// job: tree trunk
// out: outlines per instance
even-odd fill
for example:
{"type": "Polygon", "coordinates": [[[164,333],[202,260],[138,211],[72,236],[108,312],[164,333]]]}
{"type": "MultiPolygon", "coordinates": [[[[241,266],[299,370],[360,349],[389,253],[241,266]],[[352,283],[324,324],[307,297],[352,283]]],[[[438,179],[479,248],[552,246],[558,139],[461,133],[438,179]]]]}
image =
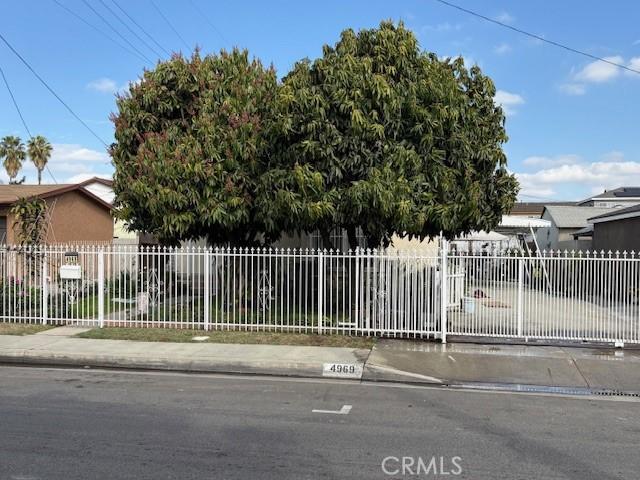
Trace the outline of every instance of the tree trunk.
{"type": "Polygon", "coordinates": [[[41,182],[42,170],[40,169],[37,170],[38,180],[38,185],[41,185],[41,182]]]}

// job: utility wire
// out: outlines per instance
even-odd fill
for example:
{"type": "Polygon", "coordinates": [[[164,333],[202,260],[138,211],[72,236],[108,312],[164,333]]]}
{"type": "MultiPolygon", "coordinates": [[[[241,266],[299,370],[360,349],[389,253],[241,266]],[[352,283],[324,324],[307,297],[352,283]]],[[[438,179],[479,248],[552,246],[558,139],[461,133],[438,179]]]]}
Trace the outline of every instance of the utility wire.
{"type": "Polygon", "coordinates": [[[557,47],[592,59],[606,63],[637,74],[640,74],[640,70],[615,62],[606,59],[571,47],[523,30],[473,11],[452,3],[446,0],[433,0],[439,3],[492,23],[511,30],[534,39],[538,40],[557,47]]]}
{"type": "Polygon", "coordinates": [[[171,53],[155,40],[155,38],[148,33],[132,16],[128,14],[126,10],[122,8],[116,0],[111,0],[121,12],[122,11],[125,16],[145,34],[155,45],[163,51],[166,55],[171,56],[171,53]]]}
{"type": "Polygon", "coordinates": [[[132,34],[140,41],[159,58],[163,56],[160,53],[144,39],[137,34],[121,17],[118,13],[114,11],[111,7],[106,4],[104,0],[99,0],[106,10],[108,10],[119,22],[123,24],[128,31],[132,34]]]}
{"type": "Polygon", "coordinates": [[[7,46],[35,76],[45,87],[72,115],[78,121],[97,139],[108,149],[108,144],[75,113],[71,108],[48,84],[33,68],[8,41],[0,32],[0,38],[7,46]]]}
{"type": "Polygon", "coordinates": [[[28,127],[19,107],[5,75],[3,70],[0,65],[0,74],[1,74],[7,89],[14,105],[22,122],[22,123],[30,138],[32,137],[31,133],[28,127]]]}
{"type": "Polygon", "coordinates": [[[188,51],[192,50],[191,49],[188,44],[176,29],[158,7],[154,1],[150,0],[150,2],[158,13],[163,19],[171,29],[182,42],[185,46],[187,50],[188,51]]]}
{"type": "Polygon", "coordinates": [[[82,0],[84,4],[98,16],[110,29],[128,45],[135,51],[143,57],[149,63],[153,64],[153,61],[142,52],[134,45],[123,35],[99,12],[86,0],[82,0]]]}
{"type": "Polygon", "coordinates": [[[53,2],[70,14],[85,24],[105,37],[125,51],[130,54],[138,58],[143,61],[145,61],[144,57],[140,56],[139,54],[134,51],[123,45],[117,40],[96,26],[89,22],[81,16],[64,5],[57,0],[53,0],[53,2]]]}
{"type": "Polygon", "coordinates": [[[200,7],[197,6],[193,0],[188,0],[191,5],[212,28],[220,37],[226,45],[228,43],[226,39],[219,29],[218,29],[203,11],[200,7]]]}
{"type": "MultiPolygon", "coordinates": [[[[33,138],[30,130],[26,122],[17,102],[10,86],[3,71],[2,67],[0,67],[0,73],[2,76],[6,87],[15,107],[17,112],[28,135],[30,139],[33,138]]],[[[54,183],[58,183],[55,177],[52,173],[48,165],[49,164],[45,164],[45,168],[52,178],[54,183]]]]}

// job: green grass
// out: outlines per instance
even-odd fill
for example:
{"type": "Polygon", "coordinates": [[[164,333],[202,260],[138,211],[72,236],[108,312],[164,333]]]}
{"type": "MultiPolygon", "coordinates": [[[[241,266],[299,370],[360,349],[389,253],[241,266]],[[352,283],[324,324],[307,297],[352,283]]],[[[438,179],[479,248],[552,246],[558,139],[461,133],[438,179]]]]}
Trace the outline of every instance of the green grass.
{"type": "Polygon", "coordinates": [[[293,345],[339,347],[371,349],[378,339],[371,337],[360,337],[341,335],[326,335],[274,332],[236,331],[213,331],[178,329],[148,328],[128,328],[107,327],[100,329],[94,329],[75,336],[83,338],[129,340],[160,342],[187,342],[194,343],[193,336],[209,336],[205,343],[248,344],[293,345]]]}
{"type": "Polygon", "coordinates": [[[0,322],[0,335],[28,335],[32,334],[49,329],[55,327],[51,325],[21,324],[4,322],[0,322]]]}

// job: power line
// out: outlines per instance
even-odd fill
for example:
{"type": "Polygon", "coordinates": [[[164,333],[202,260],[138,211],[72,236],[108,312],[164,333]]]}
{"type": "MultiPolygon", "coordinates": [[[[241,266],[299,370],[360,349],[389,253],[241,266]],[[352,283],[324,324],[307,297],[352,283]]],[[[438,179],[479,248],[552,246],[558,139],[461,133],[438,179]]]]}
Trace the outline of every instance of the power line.
{"type": "Polygon", "coordinates": [[[108,10],[119,22],[125,26],[125,28],[139,40],[150,50],[159,58],[163,56],[155,50],[154,47],[149,45],[146,40],[139,36],[116,12],[103,1],[105,0],[99,0],[106,10],[108,10]]]}
{"type": "Polygon", "coordinates": [[[157,46],[166,54],[171,57],[171,52],[165,49],[161,44],[156,41],[154,37],[149,34],[141,25],[120,6],[116,0],[112,0],[118,9],[122,11],[125,16],[135,25],[157,46]]]}
{"type": "Polygon", "coordinates": [[[446,0],[433,0],[439,3],[500,26],[509,29],[518,33],[546,43],[571,52],[577,54],[599,61],[612,65],[637,74],[640,74],[640,70],[635,69],[619,63],[608,60],[602,57],[597,56],[551,40],[515,27],[473,11],[452,3],[446,0]]]}
{"type": "Polygon", "coordinates": [[[86,0],[82,0],[84,4],[98,16],[114,33],[124,41],[135,51],[141,55],[147,62],[153,64],[153,61],[142,52],[134,45],[123,35],[99,12],[86,0]]]}
{"type": "Polygon", "coordinates": [[[158,7],[154,1],[150,0],[150,2],[158,13],[163,19],[171,29],[182,42],[185,46],[187,50],[187,51],[191,50],[188,44],[176,29],[158,7]]]}
{"type": "Polygon", "coordinates": [[[20,109],[15,98],[11,88],[10,87],[6,77],[1,66],[0,69],[0,73],[2,76],[6,87],[23,125],[29,136],[31,139],[31,133],[28,127],[20,109]]]}
{"type": "Polygon", "coordinates": [[[203,11],[191,0],[189,0],[189,2],[192,6],[201,16],[213,29],[221,38],[223,42],[228,43],[226,39],[219,29],[218,29],[203,11]]]}
{"type": "MultiPolygon", "coordinates": [[[[28,135],[30,139],[33,138],[30,130],[26,122],[12,91],[12,90],[7,80],[2,67],[0,67],[0,73],[2,76],[6,87],[15,107],[17,112],[28,135]]],[[[48,164],[45,164],[45,167],[55,183],[58,183],[55,177],[49,168],[48,164]]]]}
{"type": "Polygon", "coordinates": [[[108,146],[106,142],[74,112],[71,108],[49,85],[16,50],[0,32],[0,38],[7,46],[48,90],[72,115],[78,121],[97,139],[108,149],[108,146]]]}
{"type": "Polygon", "coordinates": [[[58,0],[53,0],[53,2],[73,16],[108,39],[115,44],[128,53],[138,58],[143,61],[145,61],[144,57],[143,57],[134,51],[123,45],[107,33],[102,30],[88,21],[78,14],[59,2],[58,0]]]}

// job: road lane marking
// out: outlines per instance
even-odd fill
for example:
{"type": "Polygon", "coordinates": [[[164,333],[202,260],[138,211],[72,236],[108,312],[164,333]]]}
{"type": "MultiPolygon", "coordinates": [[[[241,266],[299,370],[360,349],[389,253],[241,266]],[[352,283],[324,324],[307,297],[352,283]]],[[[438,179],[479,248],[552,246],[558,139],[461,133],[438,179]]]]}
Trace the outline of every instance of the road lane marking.
{"type": "Polygon", "coordinates": [[[329,410],[313,409],[311,413],[335,414],[340,415],[345,415],[349,414],[352,408],[352,405],[343,405],[341,409],[339,410],[329,410]]]}

